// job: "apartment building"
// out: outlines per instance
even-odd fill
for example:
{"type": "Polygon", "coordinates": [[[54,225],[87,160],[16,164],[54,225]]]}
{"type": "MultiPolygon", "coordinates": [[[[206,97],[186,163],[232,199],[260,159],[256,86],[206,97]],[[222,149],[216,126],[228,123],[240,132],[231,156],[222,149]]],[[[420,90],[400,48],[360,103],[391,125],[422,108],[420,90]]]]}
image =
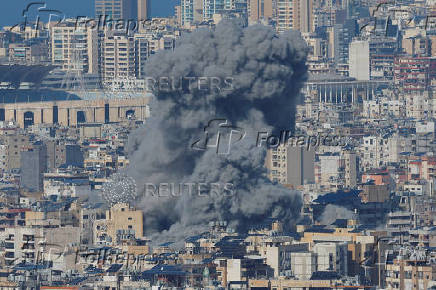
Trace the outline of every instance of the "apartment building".
{"type": "Polygon", "coordinates": [[[276,29],[278,33],[280,33],[293,29],[294,25],[293,21],[294,21],[293,9],[294,7],[294,0],[278,0],[276,4],[276,29]]]}
{"type": "Polygon", "coordinates": [[[53,262],[55,268],[64,270],[71,269],[74,264],[74,256],[69,263],[65,260],[64,251],[70,247],[79,245],[80,239],[79,228],[75,227],[50,228],[34,227],[14,227],[12,228],[6,228],[3,234],[5,238],[5,246],[4,250],[5,264],[9,266],[21,263],[33,264],[37,264],[41,265],[45,262],[49,261],[53,262]]]}
{"type": "Polygon", "coordinates": [[[399,256],[395,259],[388,261],[385,267],[386,275],[386,282],[388,289],[409,289],[413,290],[424,289],[430,289],[436,285],[434,280],[436,273],[436,265],[427,262],[424,256],[420,256],[410,257],[410,253],[405,256],[399,256]]]}
{"type": "Polygon", "coordinates": [[[348,259],[347,257],[348,253],[348,247],[347,243],[322,242],[320,243],[316,243],[313,248],[313,252],[317,254],[317,271],[335,271],[343,275],[348,275],[348,267],[347,263],[348,259]]]}
{"type": "Polygon", "coordinates": [[[98,56],[99,58],[97,30],[90,27],[76,27],[76,23],[72,20],[70,21],[66,21],[50,27],[51,39],[51,60],[52,64],[59,67],[60,69],[74,73],[85,73],[94,74],[98,73],[99,67],[98,56]]]}
{"type": "Polygon", "coordinates": [[[328,191],[340,189],[344,187],[344,161],[342,157],[339,153],[325,153],[316,155],[315,174],[315,183],[325,190],[328,191]]]}
{"type": "Polygon", "coordinates": [[[203,11],[204,7],[203,4],[203,0],[181,0],[180,11],[181,9],[181,25],[184,26],[188,26],[194,22],[199,22],[203,21],[203,11]]]}
{"type": "Polygon", "coordinates": [[[20,64],[31,65],[44,63],[49,60],[48,55],[48,48],[45,43],[35,44],[17,43],[9,44],[8,53],[9,58],[9,62],[15,64],[20,64]]]}
{"type": "Polygon", "coordinates": [[[248,14],[249,22],[256,22],[260,20],[265,20],[272,19],[274,15],[275,4],[273,0],[248,0],[248,14]]]}
{"type": "Polygon", "coordinates": [[[134,37],[128,36],[118,33],[107,32],[102,43],[101,68],[101,75],[102,81],[105,86],[110,86],[117,80],[121,80],[135,77],[135,41],[134,37]]]}
{"type": "Polygon", "coordinates": [[[314,31],[313,7],[313,0],[293,0],[293,29],[298,30],[303,33],[309,33],[314,31]]]}
{"type": "Polygon", "coordinates": [[[430,57],[421,57],[403,56],[399,56],[395,58],[394,69],[394,83],[405,92],[415,93],[416,91],[422,92],[427,89],[428,89],[431,84],[431,81],[436,78],[436,58],[430,57]]]}
{"type": "Polygon", "coordinates": [[[151,0],[137,0],[137,12],[138,12],[137,16],[138,20],[142,20],[149,19],[151,16],[151,0]]]}
{"type": "Polygon", "coordinates": [[[274,182],[276,182],[294,187],[302,186],[307,183],[313,183],[315,179],[314,176],[314,167],[315,153],[314,149],[307,150],[304,146],[281,145],[276,148],[268,150],[267,157],[266,166],[269,170],[269,178],[274,182]]]}
{"type": "Polygon", "coordinates": [[[120,244],[124,241],[139,239],[143,237],[143,212],[135,209],[126,204],[119,203],[114,205],[108,210],[106,212],[105,219],[96,220],[93,224],[93,232],[94,244],[109,244],[116,245],[120,244]]]}
{"type": "Polygon", "coordinates": [[[7,149],[5,157],[6,163],[5,169],[8,170],[16,169],[20,168],[21,162],[21,151],[25,148],[29,147],[30,143],[28,135],[16,133],[17,134],[6,135],[0,136],[3,142],[7,149]]]}
{"type": "Polygon", "coordinates": [[[134,13],[134,4],[135,4],[133,0],[95,0],[95,17],[98,18],[101,16],[105,17],[106,15],[110,19],[118,20],[119,19],[131,19],[133,15],[135,19],[137,17],[134,13]]]}

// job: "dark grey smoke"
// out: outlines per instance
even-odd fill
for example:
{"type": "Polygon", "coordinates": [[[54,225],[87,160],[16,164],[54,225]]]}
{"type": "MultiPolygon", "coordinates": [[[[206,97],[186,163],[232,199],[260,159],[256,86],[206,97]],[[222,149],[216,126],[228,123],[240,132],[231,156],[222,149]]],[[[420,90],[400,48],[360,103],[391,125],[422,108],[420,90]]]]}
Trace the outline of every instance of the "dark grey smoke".
{"type": "Polygon", "coordinates": [[[320,223],[324,225],[330,225],[334,223],[337,219],[356,219],[357,215],[353,212],[347,208],[330,204],[328,204],[325,208],[323,213],[320,218],[320,223]]]}
{"type": "Polygon", "coordinates": [[[213,30],[202,29],[182,37],[174,51],[163,51],[148,60],[146,75],[151,78],[169,77],[176,81],[171,91],[159,89],[154,90],[155,98],[151,105],[151,117],[143,128],[132,133],[129,142],[129,151],[131,163],[128,173],[137,180],[140,192],[144,183],[179,183],[183,182],[202,183],[233,183],[235,192],[234,196],[214,195],[207,197],[184,194],[178,198],[144,196],[139,205],[145,212],[145,233],[157,241],[182,241],[185,237],[205,231],[209,221],[226,220],[233,229],[243,231],[270,218],[280,218],[289,229],[299,216],[302,201],[299,193],[291,191],[279,185],[273,185],[266,177],[265,161],[266,147],[256,147],[257,131],[291,130],[294,124],[295,102],[306,75],[306,46],[300,35],[294,31],[278,36],[271,28],[260,25],[243,28],[233,22],[222,22],[213,30]],[[191,144],[197,139],[202,137],[203,129],[209,121],[217,118],[228,120],[232,125],[245,129],[246,137],[232,146],[229,155],[218,155],[214,149],[200,151],[191,149],[191,144]],[[222,85],[220,90],[215,88],[208,90],[189,89],[183,80],[187,77],[213,77],[223,80],[232,78],[231,87],[222,85]]]}

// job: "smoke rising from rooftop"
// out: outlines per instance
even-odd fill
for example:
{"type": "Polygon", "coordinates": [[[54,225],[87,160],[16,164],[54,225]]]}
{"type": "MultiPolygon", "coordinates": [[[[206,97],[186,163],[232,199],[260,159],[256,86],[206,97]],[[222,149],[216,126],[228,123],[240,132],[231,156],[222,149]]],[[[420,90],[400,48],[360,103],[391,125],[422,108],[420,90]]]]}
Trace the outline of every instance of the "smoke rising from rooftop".
{"type": "Polygon", "coordinates": [[[338,206],[332,204],[328,204],[325,208],[320,218],[320,223],[324,225],[330,225],[334,223],[337,219],[355,219],[358,217],[355,213],[348,209],[344,207],[338,206]]]}

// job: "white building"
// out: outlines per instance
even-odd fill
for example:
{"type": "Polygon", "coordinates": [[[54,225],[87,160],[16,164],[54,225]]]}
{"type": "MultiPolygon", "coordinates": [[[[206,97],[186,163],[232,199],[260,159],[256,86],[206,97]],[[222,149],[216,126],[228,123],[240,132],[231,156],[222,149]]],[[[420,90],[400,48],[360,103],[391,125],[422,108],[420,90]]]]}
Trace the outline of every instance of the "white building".
{"type": "Polygon", "coordinates": [[[69,71],[76,73],[87,73],[94,74],[98,73],[99,66],[98,61],[98,43],[97,30],[90,27],[86,27],[81,25],[76,26],[76,20],[68,20],[54,26],[50,26],[51,42],[51,56],[52,64],[60,67],[62,70],[69,71]]]}
{"type": "Polygon", "coordinates": [[[320,243],[316,243],[313,248],[313,252],[317,254],[317,271],[335,271],[342,275],[346,276],[348,273],[348,247],[346,243],[322,242],[320,243]]]}
{"type": "Polygon", "coordinates": [[[361,40],[355,40],[350,43],[349,52],[349,76],[357,79],[358,80],[370,80],[370,57],[369,42],[361,40]]]}
{"type": "Polygon", "coordinates": [[[291,255],[291,267],[293,275],[297,278],[301,280],[310,280],[312,275],[317,269],[317,255],[312,252],[292,252],[291,255]]]}

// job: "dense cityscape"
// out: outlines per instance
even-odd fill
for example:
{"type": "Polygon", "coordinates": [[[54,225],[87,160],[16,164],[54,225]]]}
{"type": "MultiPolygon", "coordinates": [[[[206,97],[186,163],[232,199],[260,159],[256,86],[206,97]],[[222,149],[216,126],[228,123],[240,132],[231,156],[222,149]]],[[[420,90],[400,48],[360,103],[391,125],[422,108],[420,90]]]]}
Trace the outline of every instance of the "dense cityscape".
{"type": "Polygon", "coordinates": [[[22,22],[0,30],[0,289],[392,289],[436,289],[436,1],[404,0],[178,0],[171,18],[153,18],[149,0],[94,0],[95,10],[89,16],[67,15],[41,2],[23,2],[22,22]]]}

